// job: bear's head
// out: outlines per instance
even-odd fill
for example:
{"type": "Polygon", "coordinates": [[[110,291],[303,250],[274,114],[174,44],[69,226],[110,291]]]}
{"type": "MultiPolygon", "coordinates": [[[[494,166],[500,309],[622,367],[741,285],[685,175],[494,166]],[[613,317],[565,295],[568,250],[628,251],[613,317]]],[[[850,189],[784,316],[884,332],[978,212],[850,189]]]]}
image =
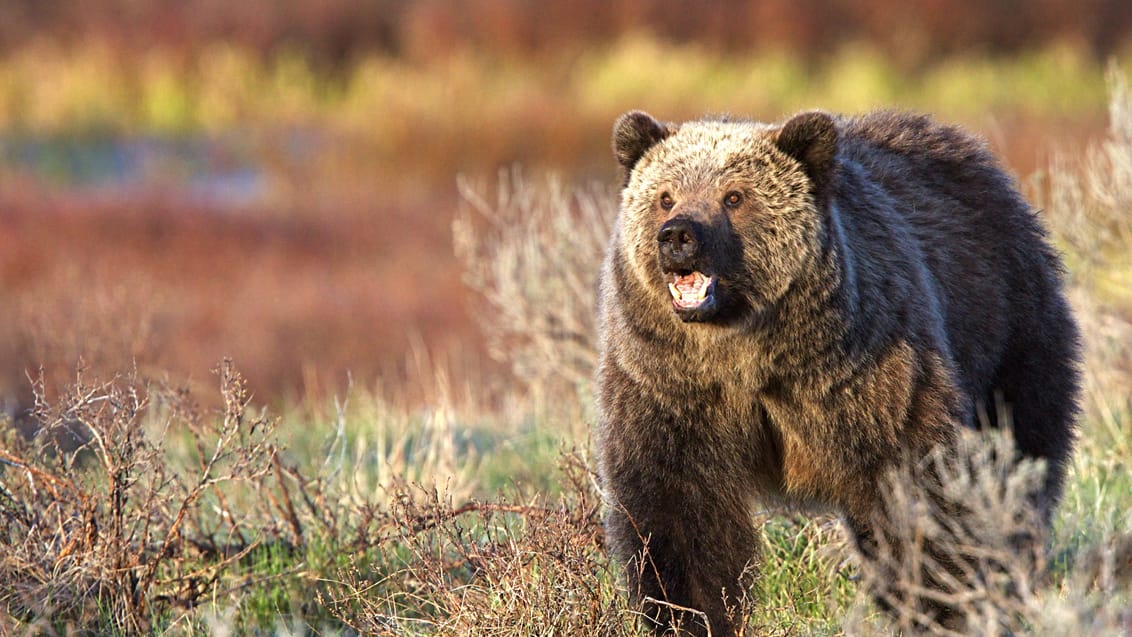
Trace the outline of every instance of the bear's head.
{"type": "Polygon", "coordinates": [[[731,324],[755,317],[774,306],[821,251],[830,189],[836,170],[837,125],[832,116],[821,112],[803,112],[781,125],[710,119],[678,124],[662,123],[641,111],[622,114],[613,128],[613,152],[623,171],[623,190],[615,249],[656,303],[666,305],[682,321],[731,324]]]}

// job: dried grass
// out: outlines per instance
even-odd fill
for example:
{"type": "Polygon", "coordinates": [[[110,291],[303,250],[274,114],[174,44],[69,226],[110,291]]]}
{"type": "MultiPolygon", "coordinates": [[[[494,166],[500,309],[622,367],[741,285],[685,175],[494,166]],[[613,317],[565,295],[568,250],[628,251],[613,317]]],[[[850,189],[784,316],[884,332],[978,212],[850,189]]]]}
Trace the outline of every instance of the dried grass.
{"type": "Polygon", "coordinates": [[[503,499],[492,502],[472,501],[459,506],[437,491],[405,486],[395,492],[384,518],[384,532],[376,535],[362,557],[343,570],[320,598],[345,625],[366,635],[429,634],[461,636],[500,635],[626,635],[634,615],[617,592],[611,562],[603,555],[598,496],[591,483],[587,463],[577,454],[563,455],[564,494],[556,503],[540,496],[522,503],[503,499]]]}
{"type": "Polygon", "coordinates": [[[484,194],[484,188],[461,179],[460,190],[465,207],[453,224],[455,249],[463,268],[465,281],[484,301],[482,328],[492,356],[510,365],[514,376],[529,388],[551,394],[564,388],[571,390],[589,383],[596,360],[597,278],[616,211],[615,194],[606,187],[571,188],[553,175],[531,181],[518,169],[501,172],[494,202],[484,194]]]}

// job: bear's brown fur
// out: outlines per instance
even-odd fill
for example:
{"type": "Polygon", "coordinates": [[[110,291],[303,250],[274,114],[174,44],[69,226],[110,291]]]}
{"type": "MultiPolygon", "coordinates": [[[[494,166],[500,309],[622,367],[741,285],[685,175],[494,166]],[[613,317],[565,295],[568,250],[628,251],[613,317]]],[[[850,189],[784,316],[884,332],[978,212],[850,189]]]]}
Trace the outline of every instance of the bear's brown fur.
{"type": "MultiPolygon", "coordinates": [[[[757,554],[758,536],[751,517],[753,499],[770,497],[831,506],[841,512],[866,552],[872,518],[881,508],[885,472],[952,440],[962,427],[977,427],[982,409],[1000,397],[1012,407],[1014,436],[1020,454],[1048,461],[1048,474],[1038,505],[1046,519],[1059,494],[1073,441],[1078,389],[1079,334],[1062,291],[1061,265],[1033,211],[980,140],[920,115],[884,111],[851,119],[808,111],[777,125],[719,119],[667,125],[641,112],[629,112],[615,123],[612,149],[624,172],[621,208],[602,273],[598,394],[600,470],[609,503],[607,533],[611,548],[627,565],[633,597],[667,601],[645,607],[662,632],[676,606],[702,610],[717,636],[736,629],[726,610],[742,591],[744,570],[757,554]]],[[[688,632],[703,634],[705,628],[686,616],[688,632]]]]}

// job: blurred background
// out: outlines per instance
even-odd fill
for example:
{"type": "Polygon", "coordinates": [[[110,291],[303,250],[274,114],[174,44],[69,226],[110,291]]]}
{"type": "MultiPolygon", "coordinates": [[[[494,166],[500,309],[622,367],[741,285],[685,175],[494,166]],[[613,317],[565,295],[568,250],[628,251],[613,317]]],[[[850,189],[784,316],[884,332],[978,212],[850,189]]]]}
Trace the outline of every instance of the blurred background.
{"type": "Polygon", "coordinates": [[[243,369],[258,402],[287,402],[341,391],[350,381],[414,399],[413,377],[424,368],[440,367],[461,381],[485,384],[508,369],[490,357],[481,329],[495,307],[467,289],[453,246],[452,222],[463,205],[457,176],[492,192],[499,170],[557,174],[565,182],[611,191],[616,172],[607,146],[611,123],[620,112],[638,107],[671,121],[724,111],[771,122],[803,107],[855,112],[888,105],[924,110],[982,134],[1026,184],[1057,153],[1077,153],[1102,133],[1106,122],[1105,68],[1113,60],[1132,69],[1132,4],[1124,0],[866,0],[760,0],[689,3],[681,0],[242,0],[0,0],[0,309],[0,398],[10,412],[29,406],[31,376],[73,380],[76,363],[103,373],[131,368],[178,383],[216,383],[209,372],[227,355],[243,369]]]}

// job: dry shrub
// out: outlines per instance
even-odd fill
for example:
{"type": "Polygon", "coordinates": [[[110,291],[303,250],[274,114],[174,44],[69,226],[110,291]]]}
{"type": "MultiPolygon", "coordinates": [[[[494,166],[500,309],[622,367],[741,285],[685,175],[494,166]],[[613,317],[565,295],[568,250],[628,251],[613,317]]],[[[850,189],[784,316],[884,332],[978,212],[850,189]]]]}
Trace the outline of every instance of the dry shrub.
{"type": "Polygon", "coordinates": [[[1034,503],[1043,485],[1044,463],[1018,459],[1009,431],[963,432],[954,450],[939,450],[912,465],[887,476],[884,512],[875,520],[874,545],[866,549],[872,558],[861,563],[866,589],[876,596],[882,607],[890,609],[896,625],[904,631],[946,635],[963,634],[962,627],[982,635],[1004,635],[1024,629],[1042,609],[1037,593],[1045,563],[1043,526],[1034,503]]]}
{"type": "Polygon", "coordinates": [[[492,356],[511,365],[514,376],[534,391],[552,394],[565,388],[572,390],[589,382],[596,359],[597,279],[616,212],[616,195],[606,187],[570,188],[553,175],[531,182],[518,169],[501,172],[494,203],[483,194],[484,189],[462,180],[459,189],[465,206],[453,224],[456,253],[462,265],[466,283],[482,297],[486,306],[477,312],[492,356]]]}
{"type": "Polygon", "coordinates": [[[1132,244],[1132,221],[1126,213],[1132,205],[1132,99],[1126,78],[1120,68],[1114,64],[1108,70],[1108,82],[1110,89],[1108,134],[1104,140],[1088,149],[1083,160],[1078,162],[1062,156],[1056,157],[1048,175],[1047,214],[1056,235],[1087,260],[1085,265],[1091,268],[1104,263],[1113,248],[1132,244]]]}
{"type": "Polygon", "coordinates": [[[7,429],[0,448],[0,581],[0,610],[13,624],[50,632],[62,627],[129,634],[146,633],[170,619],[170,612],[182,612],[218,594],[221,578],[262,542],[295,545],[303,538],[272,437],[276,422],[250,413],[243,379],[227,360],[218,370],[224,411],[204,416],[184,392],[143,385],[134,375],[94,384],[83,375],[56,400],[50,400],[42,381],[35,385],[37,433],[28,440],[7,429]],[[187,443],[185,462],[178,462],[164,444],[179,439],[187,443]]]}
{"type": "MultiPolygon", "coordinates": [[[[1106,536],[1101,543],[1077,555],[1061,555],[1062,564],[1053,569],[1047,562],[1049,540],[1034,501],[1040,496],[1045,471],[1042,461],[1018,460],[1009,431],[964,432],[954,453],[938,450],[920,463],[888,475],[885,511],[878,522],[873,559],[861,562],[862,593],[868,593],[889,612],[888,619],[904,634],[1005,636],[1023,634],[1054,636],[1084,632],[1091,635],[1122,635],[1132,628],[1132,610],[1127,603],[1132,597],[1132,534],[1117,531],[1106,536]]],[[[864,615],[867,604],[857,604],[843,628],[850,634],[879,634],[894,627],[864,615]]],[[[1089,520],[1073,516],[1068,523],[1087,527],[1089,520]]]]}
{"type": "Polygon", "coordinates": [[[1070,267],[1070,294],[1082,326],[1085,344],[1083,426],[1070,479],[1076,476],[1077,488],[1068,490],[1062,508],[1066,538],[1061,539],[1065,574],[1057,590],[1048,590],[1040,618],[1035,618],[1033,633],[1044,634],[1128,635],[1132,632],[1132,517],[1127,510],[1132,484],[1127,468],[1132,452],[1132,222],[1132,98],[1126,74],[1114,63],[1108,73],[1110,91],[1108,132],[1105,138],[1089,148],[1082,160],[1056,157],[1041,190],[1052,232],[1065,249],[1070,267]]]}
{"type": "Polygon", "coordinates": [[[1132,299],[1132,262],[1128,257],[1132,240],[1132,150],[1132,98],[1125,75],[1116,65],[1109,68],[1110,99],[1108,136],[1088,149],[1083,160],[1077,161],[1061,156],[1055,158],[1039,191],[1052,232],[1066,249],[1070,267],[1070,294],[1083,328],[1086,347],[1086,420],[1112,422],[1114,412],[1127,414],[1132,403],[1132,299]]]}
{"type": "Polygon", "coordinates": [[[470,502],[457,507],[441,492],[406,485],[396,491],[361,557],[340,572],[321,598],[345,625],[362,633],[383,635],[428,634],[462,636],[503,635],[624,635],[633,615],[615,588],[617,580],[609,560],[604,556],[599,518],[600,503],[584,460],[575,453],[563,455],[564,495],[555,503],[541,497],[522,503],[500,499],[493,502],[470,502]]]}

